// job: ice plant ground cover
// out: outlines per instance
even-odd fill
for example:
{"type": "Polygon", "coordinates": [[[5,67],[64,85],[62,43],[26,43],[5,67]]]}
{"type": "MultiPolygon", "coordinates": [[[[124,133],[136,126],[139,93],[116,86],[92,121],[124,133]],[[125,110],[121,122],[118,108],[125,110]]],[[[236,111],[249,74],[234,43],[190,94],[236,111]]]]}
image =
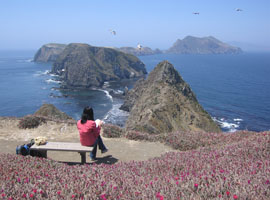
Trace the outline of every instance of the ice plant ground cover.
{"type": "MultiPolygon", "coordinates": [[[[178,152],[172,152],[164,154],[160,157],[140,162],[122,162],[112,165],[107,165],[103,164],[97,165],[76,165],[70,166],[66,164],[56,162],[48,159],[38,158],[28,156],[26,157],[9,154],[0,154],[0,198],[5,199],[121,199],[176,199],[270,199],[270,132],[262,132],[258,133],[248,132],[239,132],[239,133],[227,135],[219,134],[213,134],[213,138],[209,132],[209,137],[202,138],[197,144],[208,144],[200,146],[195,145],[196,149],[178,152]]],[[[173,140],[168,142],[173,144],[176,138],[170,138],[173,140]]],[[[196,136],[189,136],[193,140],[196,136]]],[[[189,144],[186,147],[191,148],[189,144]]],[[[184,144],[184,137],[182,143],[184,144]]]]}

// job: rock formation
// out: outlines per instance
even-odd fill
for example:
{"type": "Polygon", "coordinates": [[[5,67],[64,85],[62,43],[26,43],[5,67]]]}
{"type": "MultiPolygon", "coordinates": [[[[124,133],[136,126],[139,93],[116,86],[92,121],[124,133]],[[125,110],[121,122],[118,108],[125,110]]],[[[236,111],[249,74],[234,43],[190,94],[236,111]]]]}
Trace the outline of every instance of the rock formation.
{"type": "Polygon", "coordinates": [[[173,46],[166,51],[166,53],[187,54],[230,54],[241,53],[242,51],[240,48],[231,46],[231,45],[222,42],[211,36],[207,37],[200,38],[191,36],[187,36],[182,40],[178,39],[173,45],[173,46]]]}
{"type": "Polygon", "coordinates": [[[54,105],[50,104],[43,104],[40,108],[40,109],[35,112],[34,115],[35,116],[43,117],[54,120],[72,120],[72,118],[65,113],[57,109],[54,105]]]}
{"type": "Polygon", "coordinates": [[[123,53],[111,48],[96,47],[85,44],[77,43],[73,43],[68,45],[60,55],[53,65],[52,72],[60,76],[68,87],[81,87],[86,88],[100,86],[106,81],[111,81],[115,80],[128,79],[142,76],[146,74],[146,69],[144,64],[135,56],[123,53]]]}
{"type": "Polygon", "coordinates": [[[141,49],[130,47],[122,47],[118,49],[116,49],[125,53],[131,54],[137,56],[152,55],[157,54],[161,54],[162,52],[162,51],[158,49],[152,50],[151,48],[147,47],[142,47],[141,49]]]}
{"type": "Polygon", "coordinates": [[[174,131],[195,131],[220,132],[220,129],[216,123],[212,120],[210,116],[202,107],[198,102],[195,95],[192,91],[190,87],[168,61],[160,62],[149,75],[146,80],[141,80],[135,84],[134,88],[127,92],[126,99],[123,106],[120,108],[131,112],[125,126],[127,130],[135,130],[154,134],[161,133],[166,133],[174,131]]]}
{"type": "Polygon", "coordinates": [[[46,44],[41,47],[37,52],[34,57],[34,62],[54,62],[57,58],[59,54],[63,51],[66,46],[67,45],[63,44],[49,43],[51,44],[46,44]]]}

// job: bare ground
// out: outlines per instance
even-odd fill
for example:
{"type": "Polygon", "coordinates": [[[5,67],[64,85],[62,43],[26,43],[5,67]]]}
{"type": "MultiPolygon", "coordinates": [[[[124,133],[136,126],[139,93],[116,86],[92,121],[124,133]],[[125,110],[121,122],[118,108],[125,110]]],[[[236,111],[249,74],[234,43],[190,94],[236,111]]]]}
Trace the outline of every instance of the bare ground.
{"type": "MultiPolygon", "coordinates": [[[[24,144],[29,143],[31,139],[39,136],[43,136],[47,137],[48,141],[58,141],[75,142],[79,142],[79,134],[75,124],[58,123],[51,121],[49,121],[45,124],[40,125],[38,128],[30,129],[19,129],[17,125],[18,125],[19,121],[17,118],[6,118],[0,117],[0,147],[1,153],[10,153],[15,154],[16,146],[24,144]]],[[[102,155],[98,149],[97,156],[98,160],[94,162],[99,163],[104,163],[111,164],[123,161],[123,162],[132,161],[140,161],[147,160],[151,158],[158,157],[165,152],[174,151],[169,147],[157,142],[134,141],[123,138],[103,138],[104,143],[109,150],[107,153],[103,154],[102,155]]],[[[60,161],[71,163],[80,163],[80,155],[75,152],[64,152],[48,151],[48,158],[55,160],[60,161]]],[[[87,163],[92,163],[89,158],[87,155],[87,163]]]]}

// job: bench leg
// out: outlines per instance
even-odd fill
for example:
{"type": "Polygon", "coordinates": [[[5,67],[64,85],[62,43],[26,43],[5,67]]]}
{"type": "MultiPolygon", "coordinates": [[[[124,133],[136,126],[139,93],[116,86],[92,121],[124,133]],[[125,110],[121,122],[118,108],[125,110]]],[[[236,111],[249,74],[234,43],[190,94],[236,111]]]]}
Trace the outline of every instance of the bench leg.
{"type": "Polygon", "coordinates": [[[44,158],[47,158],[47,151],[43,151],[42,153],[43,153],[44,158]]]}
{"type": "Polygon", "coordinates": [[[84,164],[86,163],[86,152],[79,152],[81,156],[81,163],[84,164]]]}

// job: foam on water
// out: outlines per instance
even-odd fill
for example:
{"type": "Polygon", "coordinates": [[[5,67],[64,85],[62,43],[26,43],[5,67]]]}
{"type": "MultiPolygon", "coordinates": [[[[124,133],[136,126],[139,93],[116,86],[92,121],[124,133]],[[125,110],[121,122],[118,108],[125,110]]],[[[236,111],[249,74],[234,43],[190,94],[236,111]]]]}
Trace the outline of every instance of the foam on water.
{"type": "Polygon", "coordinates": [[[56,83],[60,84],[62,82],[60,81],[59,81],[51,79],[47,79],[46,82],[49,83],[56,83]]]}
{"type": "Polygon", "coordinates": [[[222,130],[228,132],[233,132],[237,131],[240,126],[240,122],[244,120],[236,118],[236,121],[234,118],[233,121],[237,123],[230,122],[232,121],[230,120],[226,120],[223,118],[219,118],[213,117],[213,120],[218,123],[222,130]]]}
{"type": "Polygon", "coordinates": [[[27,62],[33,62],[33,59],[20,59],[16,61],[20,63],[27,62]]]}
{"type": "Polygon", "coordinates": [[[232,120],[236,121],[234,122],[239,122],[243,121],[243,119],[237,118],[236,118],[232,120]]]}
{"type": "Polygon", "coordinates": [[[109,93],[107,90],[97,89],[98,90],[104,92],[109,99],[113,102],[113,98],[109,93]]]}
{"type": "Polygon", "coordinates": [[[51,72],[48,70],[44,70],[46,71],[38,71],[33,75],[36,76],[40,76],[47,75],[51,72]]]}
{"type": "Polygon", "coordinates": [[[113,104],[112,108],[106,115],[102,120],[106,122],[107,123],[115,124],[120,126],[124,126],[125,123],[129,114],[128,112],[124,111],[119,109],[122,104],[122,103],[118,102],[120,103],[113,104]]]}

